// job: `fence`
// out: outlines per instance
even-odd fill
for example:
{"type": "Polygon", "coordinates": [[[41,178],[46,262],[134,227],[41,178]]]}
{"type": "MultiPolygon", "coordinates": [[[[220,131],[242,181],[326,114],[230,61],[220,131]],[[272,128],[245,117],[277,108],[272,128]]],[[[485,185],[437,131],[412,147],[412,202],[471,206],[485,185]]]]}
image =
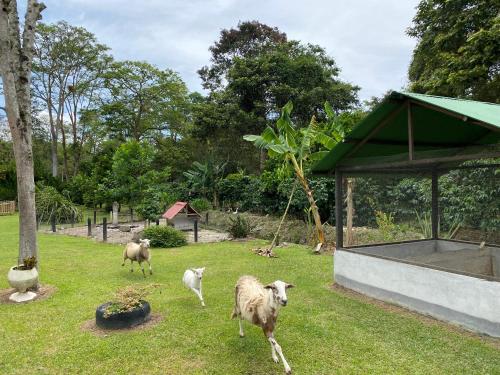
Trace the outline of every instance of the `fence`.
{"type": "Polygon", "coordinates": [[[15,201],[1,201],[0,204],[0,215],[10,215],[15,213],[15,201]]]}

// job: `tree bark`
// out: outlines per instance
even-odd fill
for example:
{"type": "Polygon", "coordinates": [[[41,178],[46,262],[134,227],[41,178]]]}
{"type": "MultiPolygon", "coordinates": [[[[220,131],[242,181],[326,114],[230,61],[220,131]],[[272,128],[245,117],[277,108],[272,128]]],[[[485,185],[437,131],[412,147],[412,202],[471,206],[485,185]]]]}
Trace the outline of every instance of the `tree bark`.
{"type": "Polygon", "coordinates": [[[0,73],[2,78],[7,115],[12,138],[16,165],[19,213],[19,263],[27,256],[38,256],[36,229],[35,189],[33,164],[32,141],[31,98],[30,96],[31,67],[36,24],[45,6],[36,0],[29,0],[26,13],[23,33],[21,38],[16,2],[11,0],[1,0],[0,5],[0,73]]]}
{"type": "MultiPolygon", "coordinates": [[[[315,223],[317,233],[318,245],[321,244],[321,245],[325,244],[325,237],[323,228],[320,217],[318,208],[313,197],[312,191],[309,186],[307,180],[304,175],[302,170],[293,156],[291,160],[293,165],[297,176],[299,181],[300,182],[307,197],[315,223]]],[[[317,252],[319,252],[322,246],[317,246],[317,252]]]]}
{"type": "Polygon", "coordinates": [[[354,183],[354,179],[347,179],[347,233],[346,238],[347,246],[352,246],[354,241],[353,234],[353,222],[354,206],[353,197],[354,183]]]}

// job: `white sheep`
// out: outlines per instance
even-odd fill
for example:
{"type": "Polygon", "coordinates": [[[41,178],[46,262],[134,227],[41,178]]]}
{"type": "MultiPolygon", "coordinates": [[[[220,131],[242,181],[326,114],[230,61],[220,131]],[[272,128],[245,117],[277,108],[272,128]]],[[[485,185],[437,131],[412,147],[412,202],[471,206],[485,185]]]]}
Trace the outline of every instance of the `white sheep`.
{"type": "Polygon", "coordinates": [[[201,302],[201,306],[205,306],[204,300],[202,294],[202,278],[205,267],[201,268],[191,268],[185,271],[182,279],[185,286],[193,291],[197,295],[201,302]]]}
{"type": "Polygon", "coordinates": [[[279,362],[277,352],[283,363],[287,374],[291,374],[291,369],[284,356],[281,347],[274,338],[273,332],[276,324],[279,308],[287,305],[287,301],[286,289],[294,287],[292,285],[279,280],[265,286],[260,283],[254,276],[241,276],[235,287],[235,304],[231,318],[239,317],[239,331],[240,337],[244,337],[242,321],[246,320],[261,327],[264,333],[271,345],[272,353],[272,358],[276,364],[279,362]]]}
{"type": "Polygon", "coordinates": [[[139,244],[133,242],[127,243],[127,244],[123,253],[123,261],[122,266],[124,266],[127,259],[130,259],[131,263],[131,267],[130,272],[133,272],[133,262],[136,261],[138,262],[142,270],[144,277],[146,277],[144,269],[142,262],[145,261],[148,263],[149,267],[150,275],[153,275],[151,264],[151,254],[149,250],[150,244],[150,239],[141,239],[139,244]]]}

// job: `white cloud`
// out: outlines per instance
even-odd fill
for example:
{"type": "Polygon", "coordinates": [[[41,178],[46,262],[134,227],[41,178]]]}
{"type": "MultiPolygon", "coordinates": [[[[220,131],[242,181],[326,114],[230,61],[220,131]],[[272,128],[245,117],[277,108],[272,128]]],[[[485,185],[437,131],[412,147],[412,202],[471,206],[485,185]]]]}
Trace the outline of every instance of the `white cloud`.
{"type": "Polygon", "coordinates": [[[170,68],[179,72],[191,90],[201,90],[201,83],[196,72],[200,67],[209,63],[210,55],[208,49],[218,37],[221,29],[235,26],[241,20],[256,20],[277,27],[291,38],[323,46],[336,61],[342,70],[342,78],[360,86],[362,99],[385,93],[389,89],[399,89],[406,83],[407,69],[415,42],[404,34],[415,12],[416,0],[310,0],[306,1],[264,0],[111,0],[45,0],[44,22],[53,22],[64,19],[72,24],[83,26],[97,35],[98,39],[112,48],[113,55],[119,59],[146,60],[164,68],[170,68]]]}

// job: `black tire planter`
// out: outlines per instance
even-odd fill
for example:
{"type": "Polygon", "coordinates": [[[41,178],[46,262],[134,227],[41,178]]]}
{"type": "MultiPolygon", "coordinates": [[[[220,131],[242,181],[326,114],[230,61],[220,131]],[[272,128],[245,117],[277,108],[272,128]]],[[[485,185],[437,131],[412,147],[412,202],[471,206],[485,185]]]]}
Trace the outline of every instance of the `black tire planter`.
{"type": "Polygon", "coordinates": [[[148,320],[149,320],[151,309],[150,304],[146,301],[141,301],[141,307],[135,308],[134,310],[112,314],[106,317],[104,315],[106,308],[113,303],[112,302],[108,302],[99,306],[96,310],[96,325],[101,328],[106,329],[120,329],[133,327],[141,324],[148,320]]]}

